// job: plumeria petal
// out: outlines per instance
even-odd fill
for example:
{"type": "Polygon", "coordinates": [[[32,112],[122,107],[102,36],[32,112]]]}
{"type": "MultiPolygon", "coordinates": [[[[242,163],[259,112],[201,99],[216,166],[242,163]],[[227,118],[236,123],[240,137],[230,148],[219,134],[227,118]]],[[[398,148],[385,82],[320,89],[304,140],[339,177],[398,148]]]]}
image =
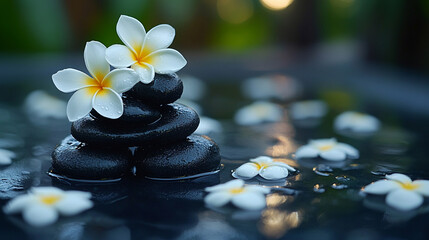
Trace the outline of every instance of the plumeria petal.
{"type": "Polygon", "coordinates": [[[254,163],[246,163],[242,165],[235,170],[235,176],[241,178],[245,179],[249,179],[255,177],[259,172],[259,167],[254,163]]]}
{"type": "Polygon", "coordinates": [[[324,160],[335,161],[341,161],[346,159],[347,157],[347,156],[344,152],[334,149],[331,150],[322,152],[319,154],[321,158],[326,159],[324,160]]]}
{"type": "Polygon", "coordinates": [[[12,158],[15,158],[16,156],[17,155],[13,152],[8,150],[2,149],[0,149],[0,165],[7,165],[12,163],[12,158]]]}
{"type": "Polygon", "coordinates": [[[82,194],[78,194],[68,193],[68,191],[64,198],[59,201],[54,207],[58,210],[60,214],[67,216],[75,215],[92,207],[93,205],[92,201],[86,198],[82,198],[82,194]]]}
{"type": "Polygon", "coordinates": [[[205,191],[211,192],[216,191],[220,191],[227,190],[233,188],[240,188],[244,186],[244,181],[240,179],[235,179],[237,180],[232,180],[223,184],[221,184],[210,187],[205,188],[205,191]]]}
{"type": "Polygon", "coordinates": [[[411,183],[412,181],[409,177],[403,174],[397,173],[393,173],[395,174],[387,175],[386,174],[386,179],[397,181],[401,183],[411,183]]]}
{"type": "Polygon", "coordinates": [[[280,179],[285,178],[288,176],[288,172],[287,168],[278,166],[267,166],[269,167],[262,168],[259,173],[259,175],[265,179],[270,180],[276,180],[280,179]]]}
{"type": "Polygon", "coordinates": [[[3,211],[7,214],[12,214],[17,213],[23,210],[27,205],[35,200],[35,199],[33,196],[25,194],[26,195],[21,195],[15,198],[10,201],[4,206],[3,211]]]}
{"type": "Polygon", "coordinates": [[[139,81],[139,77],[138,75],[134,70],[130,69],[115,69],[105,76],[104,80],[103,80],[102,84],[105,88],[109,88],[120,94],[129,90],[139,81]]]}
{"type": "Polygon", "coordinates": [[[54,223],[58,218],[58,213],[54,208],[41,204],[34,203],[29,206],[26,207],[23,211],[23,217],[25,221],[31,225],[38,227],[40,227],[48,225],[54,223]]]}
{"type": "Polygon", "coordinates": [[[227,192],[223,191],[218,191],[220,192],[213,192],[208,194],[204,199],[205,203],[210,206],[219,207],[220,207],[228,203],[231,199],[232,195],[227,192]]]}
{"type": "Polygon", "coordinates": [[[397,189],[400,189],[400,184],[394,181],[388,180],[380,180],[366,186],[363,191],[366,193],[373,194],[387,194],[387,193],[397,189]]]}
{"type": "Polygon", "coordinates": [[[152,65],[144,63],[140,63],[142,64],[133,64],[131,67],[132,69],[136,71],[136,72],[139,76],[139,80],[143,83],[147,84],[152,82],[154,78],[155,74],[155,71],[152,65]]]}
{"type": "Polygon", "coordinates": [[[250,162],[259,163],[257,164],[272,163],[273,161],[274,160],[270,157],[266,156],[259,156],[259,157],[251,159],[250,158],[250,162]]]}
{"type": "Polygon", "coordinates": [[[310,146],[303,146],[299,148],[298,148],[295,154],[295,156],[297,159],[306,158],[313,158],[318,156],[319,155],[319,151],[315,148],[310,146]]]}
{"type": "Polygon", "coordinates": [[[106,47],[101,43],[97,41],[90,41],[92,42],[87,42],[85,47],[84,54],[85,63],[88,70],[94,78],[100,82],[101,82],[104,77],[104,76],[108,74],[110,70],[110,66],[105,57],[106,55],[106,47]]]}
{"type": "Polygon", "coordinates": [[[127,47],[123,45],[116,44],[111,46],[106,49],[106,59],[109,64],[116,68],[123,68],[128,67],[136,63],[134,52],[127,47]]]}
{"type": "Polygon", "coordinates": [[[415,192],[402,189],[399,189],[392,192],[387,195],[386,200],[387,205],[388,205],[399,210],[406,211],[412,210],[420,206],[423,202],[424,201],[423,196],[415,192]]]}
{"type": "Polygon", "coordinates": [[[162,24],[155,27],[148,31],[146,37],[145,41],[144,46],[145,51],[148,51],[153,52],[157,50],[167,48],[170,46],[174,39],[175,35],[175,29],[171,26],[167,24],[162,24]]]}
{"type": "Polygon", "coordinates": [[[146,37],[146,32],[143,25],[136,19],[125,15],[121,15],[119,19],[116,27],[117,33],[119,37],[125,45],[135,52],[133,53],[139,54],[142,49],[145,37],[146,37]]]}
{"type": "Polygon", "coordinates": [[[93,100],[93,108],[101,115],[107,118],[114,119],[116,119],[120,117],[123,113],[123,102],[121,96],[113,90],[107,88],[103,88],[105,89],[99,91],[96,95],[93,100]]]}
{"type": "Polygon", "coordinates": [[[271,189],[266,187],[255,185],[248,185],[245,187],[246,191],[252,192],[263,193],[261,194],[266,194],[270,193],[271,189]]]}
{"type": "Polygon", "coordinates": [[[68,68],[60,71],[52,75],[52,79],[54,83],[55,86],[61,91],[67,93],[75,91],[85,87],[92,86],[97,86],[98,84],[96,80],[90,77],[86,74],[82,72],[75,69],[68,68]]]}
{"type": "Polygon", "coordinates": [[[347,154],[347,155],[349,158],[353,158],[355,159],[359,158],[359,151],[355,148],[348,144],[342,143],[337,143],[334,148],[342,151],[347,154]]]}
{"type": "Polygon", "coordinates": [[[154,52],[148,55],[148,56],[143,60],[154,67],[156,73],[164,74],[173,73],[178,71],[184,67],[187,63],[187,62],[183,56],[177,51],[173,49],[162,49],[154,52]]]}
{"type": "Polygon", "coordinates": [[[310,140],[309,143],[311,145],[317,147],[321,146],[332,145],[332,146],[337,144],[337,140],[334,138],[328,138],[324,139],[320,139],[310,140]]]}
{"type": "Polygon", "coordinates": [[[64,194],[64,191],[60,189],[55,187],[45,186],[43,187],[34,187],[30,189],[31,193],[38,195],[60,195],[64,194]]]}
{"type": "Polygon", "coordinates": [[[286,168],[288,171],[295,172],[296,170],[296,169],[292,167],[285,163],[281,162],[274,162],[270,165],[275,166],[277,166],[286,168]]]}
{"type": "Polygon", "coordinates": [[[94,97],[94,96],[99,89],[98,87],[87,87],[89,88],[84,88],[77,91],[73,94],[69,101],[67,105],[67,115],[68,119],[72,122],[77,120],[85,116],[91,111],[92,107],[92,101],[94,97]]]}
{"type": "Polygon", "coordinates": [[[251,191],[247,191],[243,193],[233,196],[231,202],[236,206],[243,209],[248,210],[258,210],[263,209],[266,205],[266,199],[264,195],[263,194],[251,191]]]}
{"type": "Polygon", "coordinates": [[[415,191],[425,196],[425,197],[429,197],[429,181],[427,180],[416,180],[412,183],[418,185],[418,187],[415,191]]]}

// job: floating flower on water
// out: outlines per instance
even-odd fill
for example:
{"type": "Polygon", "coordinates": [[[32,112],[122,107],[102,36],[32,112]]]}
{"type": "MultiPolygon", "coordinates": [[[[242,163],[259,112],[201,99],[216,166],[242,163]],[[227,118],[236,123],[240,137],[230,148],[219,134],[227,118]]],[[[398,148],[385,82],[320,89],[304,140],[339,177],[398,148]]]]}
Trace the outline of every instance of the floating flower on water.
{"type": "Polygon", "coordinates": [[[293,171],[297,171],[292,167],[285,163],[281,162],[276,162],[270,157],[265,156],[261,156],[250,160],[250,162],[244,164],[237,168],[233,174],[233,177],[244,179],[250,179],[258,175],[267,180],[277,180],[282,179],[287,177],[290,171],[295,172],[293,171]]]}
{"type": "Polygon", "coordinates": [[[348,158],[355,159],[359,157],[359,151],[355,148],[348,144],[336,142],[338,141],[334,138],[329,139],[310,140],[308,144],[301,147],[297,149],[295,155],[297,159],[306,158],[311,158],[320,157],[326,160],[333,161],[340,161],[344,160],[348,158]]]}
{"type": "Polygon", "coordinates": [[[200,116],[200,123],[196,131],[194,132],[197,134],[202,134],[217,133],[222,132],[222,126],[220,122],[214,119],[207,117],[202,116],[201,118],[200,116]]]}
{"type": "Polygon", "coordinates": [[[279,105],[272,103],[264,101],[258,101],[242,108],[237,111],[234,118],[236,123],[242,125],[254,125],[266,122],[276,122],[281,120],[283,116],[283,109],[279,105]]]}
{"type": "Polygon", "coordinates": [[[289,112],[292,119],[296,120],[300,120],[312,118],[321,118],[326,115],[327,111],[327,107],[325,103],[323,101],[317,100],[309,100],[305,101],[297,102],[291,104],[290,110],[289,112]]]}
{"type": "Polygon", "coordinates": [[[276,75],[271,75],[255,77],[247,79],[244,81],[241,88],[244,95],[252,99],[259,100],[272,99],[287,100],[296,97],[301,91],[301,87],[296,79],[283,75],[278,74],[276,75]]]}
{"type": "Polygon", "coordinates": [[[19,196],[9,202],[3,209],[6,214],[12,214],[21,212],[25,221],[34,226],[40,227],[54,223],[58,218],[59,214],[66,216],[76,215],[77,214],[92,207],[91,194],[86,192],[76,191],[66,191],[53,187],[33,187],[28,194],[19,196]]]}
{"type": "Polygon", "coordinates": [[[365,193],[381,195],[387,194],[385,201],[387,205],[399,210],[403,211],[407,211],[415,209],[422,205],[425,197],[429,197],[429,180],[417,180],[413,181],[407,176],[403,174],[395,173],[390,175],[386,175],[386,180],[380,180],[366,186],[363,190],[365,193]]]}
{"type": "Polygon", "coordinates": [[[210,193],[203,199],[207,205],[215,207],[221,207],[230,202],[237,207],[247,210],[258,210],[262,209],[266,206],[266,202],[265,195],[269,193],[271,190],[260,186],[250,185],[244,185],[244,181],[240,179],[236,179],[223,184],[215,185],[217,186],[207,187],[205,190],[210,193]]]}
{"type": "Polygon", "coordinates": [[[17,155],[13,152],[8,150],[2,149],[0,149],[0,165],[8,165],[12,163],[12,158],[15,158],[16,156],[17,155]]]}
{"type": "Polygon", "coordinates": [[[169,25],[165,24],[158,25],[146,33],[144,27],[137,19],[123,15],[119,19],[116,28],[119,37],[125,45],[116,44],[109,47],[106,52],[106,59],[111,65],[117,68],[123,68],[130,67],[136,71],[140,77],[140,81],[147,84],[153,81],[155,73],[165,74],[177,72],[185,66],[187,62],[179,52],[173,49],[168,48],[172,42],[175,36],[175,29],[169,25]]]}
{"type": "Polygon", "coordinates": [[[110,72],[110,67],[105,58],[106,47],[102,43],[95,41],[91,41],[86,44],[84,52],[84,57],[86,66],[93,78],[80,71],[70,68],[59,71],[52,76],[53,81],[56,87],[61,91],[67,93],[76,91],[69,100],[67,107],[67,115],[69,120],[73,122],[87,115],[93,108],[101,115],[107,118],[116,119],[120,117],[123,113],[123,102],[120,94],[129,90],[137,83],[139,79],[136,73],[131,69],[116,69],[110,72]]]}
{"type": "Polygon", "coordinates": [[[381,124],[378,119],[370,115],[352,111],[347,111],[337,116],[334,122],[334,127],[336,131],[343,131],[347,130],[358,133],[370,133],[375,132],[379,129],[381,124]]]}
{"type": "Polygon", "coordinates": [[[183,91],[181,98],[182,99],[186,99],[190,100],[195,101],[199,100],[206,96],[207,88],[206,84],[200,79],[196,77],[188,75],[184,75],[186,76],[181,76],[181,80],[182,80],[184,86],[183,91]]]}
{"type": "Polygon", "coordinates": [[[27,112],[30,117],[46,118],[50,118],[59,119],[66,118],[66,108],[67,104],[63,101],[52,96],[41,90],[37,90],[30,93],[26,98],[24,106],[27,112]]]}

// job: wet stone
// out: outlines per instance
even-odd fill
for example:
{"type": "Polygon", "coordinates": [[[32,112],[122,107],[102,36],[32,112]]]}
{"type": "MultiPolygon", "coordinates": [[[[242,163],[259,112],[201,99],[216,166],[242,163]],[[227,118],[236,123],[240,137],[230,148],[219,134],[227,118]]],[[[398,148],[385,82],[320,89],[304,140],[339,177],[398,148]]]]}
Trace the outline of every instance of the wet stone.
{"type": "Polygon", "coordinates": [[[211,172],[218,169],[221,159],[218,146],[208,136],[191,135],[185,140],[176,143],[157,147],[155,146],[141,147],[137,148],[134,155],[136,168],[136,175],[154,178],[174,178],[190,176],[207,172],[211,172]]]}
{"type": "Polygon", "coordinates": [[[112,119],[106,118],[102,116],[94,110],[90,113],[93,118],[98,120],[103,121],[114,124],[116,124],[119,122],[135,123],[140,124],[146,124],[151,123],[159,119],[161,115],[160,111],[152,106],[145,104],[141,101],[137,99],[129,97],[125,95],[123,96],[124,110],[123,115],[117,119],[112,119]]]}
{"type": "Polygon", "coordinates": [[[52,154],[52,173],[75,179],[95,180],[104,179],[113,179],[120,178],[129,173],[130,173],[132,157],[131,151],[127,148],[96,148],[82,143],[76,140],[71,136],[67,136],[56,148],[52,154]]]}
{"type": "Polygon", "coordinates": [[[148,84],[145,84],[141,82],[137,83],[134,87],[127,92],[128,95],[139,99],[145,103],[158,106],[164,104],[172,103],[181,97],[183,90],[183,84],[178,75],[174,73],[172,74],[155,74],[154,81],[148,84]]]}
{"type": "Polygon", "coordinates": [[[157,121],[151,124],[127,125],[119,122],[117,125],[105,124],[100,121],[96,121],[90,116],[85,117],[77,121],[73,122],[71,130],[72,135],[79,141],[87,143],[91,145],[106,146],[139,146],[162,143],[163,144],[173,142],[184,139],[195,131],[199,124],[199,117],[195,111],[185,106],[178,104],[171,104],[160,107],[162,117],[157,121]]]}

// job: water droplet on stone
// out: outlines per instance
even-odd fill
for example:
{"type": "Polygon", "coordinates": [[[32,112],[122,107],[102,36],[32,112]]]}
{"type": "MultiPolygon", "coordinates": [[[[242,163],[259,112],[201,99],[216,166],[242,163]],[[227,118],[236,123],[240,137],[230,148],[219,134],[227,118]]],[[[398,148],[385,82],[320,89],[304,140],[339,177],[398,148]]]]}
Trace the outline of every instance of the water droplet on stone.
{"type": "Polygon", "coordinates": [[[319,164],[319,165],[313,168],[313,171],[317,174],[321,176],[327,176],[331,175],[331,172],[333,172],[333,169],[329,166],[323,164],[319,164]]]}
{"type": "Polygon", "coordinates": [[[338,181],[342,182],[346,182],[350,181],[350,178],[344,175],[335,177],[338,181]]]}

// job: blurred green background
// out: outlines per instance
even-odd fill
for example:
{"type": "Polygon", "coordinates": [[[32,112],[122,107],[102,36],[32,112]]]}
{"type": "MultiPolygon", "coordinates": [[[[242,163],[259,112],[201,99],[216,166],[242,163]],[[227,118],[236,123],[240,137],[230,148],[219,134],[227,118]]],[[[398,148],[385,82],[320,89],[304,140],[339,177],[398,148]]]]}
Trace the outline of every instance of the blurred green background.
{"type": "Polygon", "coordinates": [[[115,30],[116,23],[121,13],[138,18],[144,25],[147,30],[161,23],[168,23],[176,28],[176,37],[172,47],[187,52],[210,52],[236,54],[252,51],[281,51],[286,47],[300,52],[310,50],[323,43],[350,42],[361,46],[360,50],[365,60],[413,69],[429,73],[429,1],[425,0],[108,0],[104,1],[98,0],[5,0],[0,3],[1,14],[0,29],[2,36],[0,40],[0,54],[4,56],[25,54],[66,53],[82,53],[86,41],[97,40],[108,46],[120,42],[115,30]]]}

